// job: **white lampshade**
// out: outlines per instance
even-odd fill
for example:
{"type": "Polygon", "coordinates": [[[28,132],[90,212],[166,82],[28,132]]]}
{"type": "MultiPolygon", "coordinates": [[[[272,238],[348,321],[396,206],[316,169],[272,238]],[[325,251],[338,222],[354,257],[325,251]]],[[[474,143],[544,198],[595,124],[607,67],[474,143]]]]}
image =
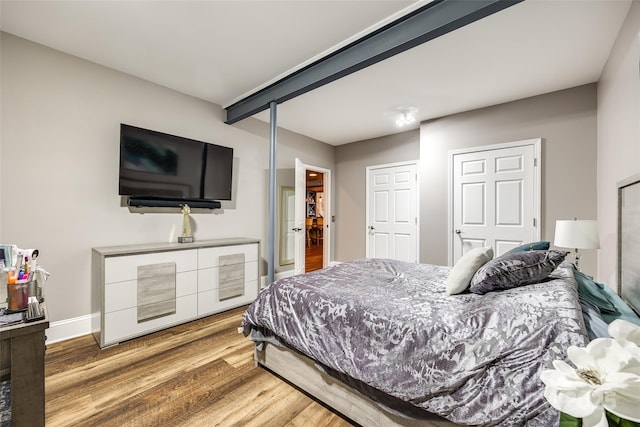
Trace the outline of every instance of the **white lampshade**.
{"type": "Polygon", "coordinates": [[[554,245],[559,247],[579,249],[599,249],[600,245],[597,222],[596,220],[557,220],[556,223],[554,245]]]}

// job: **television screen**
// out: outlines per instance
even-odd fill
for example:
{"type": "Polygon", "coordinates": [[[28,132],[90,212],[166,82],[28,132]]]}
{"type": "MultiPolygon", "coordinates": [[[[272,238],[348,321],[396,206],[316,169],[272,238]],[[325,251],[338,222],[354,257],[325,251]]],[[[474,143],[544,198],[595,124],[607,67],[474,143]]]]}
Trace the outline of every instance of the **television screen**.
{"type": "Polygon", "coordinates": [[[231,186],[232,182],[233,148],[224,147],[212,144],[205,144],[206,150],[206,157],[203,178],[203,198],[211,200],[231,200],[232,190],[231,186]]]}
{"type": "Polygon", "coordinates": [[[122,124],[121,125],[119,195],[134,197],[160,198],[176,200],[231,200],[233,149],[203,142],[122,124]]]}

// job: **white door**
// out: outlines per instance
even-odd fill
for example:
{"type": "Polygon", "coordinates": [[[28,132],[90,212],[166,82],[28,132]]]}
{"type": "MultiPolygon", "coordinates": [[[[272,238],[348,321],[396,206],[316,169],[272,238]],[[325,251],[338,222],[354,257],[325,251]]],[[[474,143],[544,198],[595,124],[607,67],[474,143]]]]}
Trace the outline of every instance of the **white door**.
{"type": "Polygon", "coordinates": [[[303,163],[300,159],[296,158],[295,163],[295,229],[296,233],[295,254],[294,269],[296,274],[301,274],[305,272],[306,227],[305,223],[306,213],[306,172],[308,169],[320,172],[324,174],[323,181],[323,189],[325,220],[323,226],[323,268],[329,264],[330,256],[331,234],[329,228],[331,216],[331,170],[303,163]]]}
{"type": "Polygon", "coordinates": [[[367,187],[366,208],[367,224],[366,241],[367,246],[366,257],[371,258],[387,258],[415,262],[419,261],[418,246],[418,207],[417,162],[412,162],[367,167],[367,187]]]}
{"type": "Polygon", "coordinates": [[[540,154],[540,139],[510,143],[450,152],[450,179],[452,183],[450,190],[450,264],[453,265],[464,253],[473,248],[485,246],[493,246],[496,257],[523,243],[540,240],[540,169],[537,164],[540,154]]]}

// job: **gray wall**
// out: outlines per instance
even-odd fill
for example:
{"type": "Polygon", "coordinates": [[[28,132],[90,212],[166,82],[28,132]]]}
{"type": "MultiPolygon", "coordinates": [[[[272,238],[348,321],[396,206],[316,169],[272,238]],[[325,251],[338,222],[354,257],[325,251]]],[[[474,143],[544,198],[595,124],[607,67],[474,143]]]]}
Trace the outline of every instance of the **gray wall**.
{"type": "Polygon", "coordinates": [[[601,247],[598,258],[598,278],[617,291],[617,182],[640,173],[640,75],[639,71],[640,55],[640,1],[635,0],[632,5],[612,50],[598,85],[597,99],[598,103],[598,148],[597,184],[598,192],[598,217],[601,241],[601,247]]]}
{"type": "MultiPolygon", "coordinates": [[[[448,264],[447,250],[448,240],[447,205],[448,166],[447,154],[449,150],[537,138],[542,138],[542,203],[541,238],[553,242],[556,219],[596,219],[596,85],[592,84],[570,89],[428,121],[421,124],[420,143],[420,199],[421,225],[420,248],[421,262],[442,265],[448,264]]],[[[596,251],[583,251],[582,270],[589,274],[596,274],[596,251]]]]}
{"type": "Polygon", "coordinates": [[[366,167],[397,162],[419,160],[419,129],[392,135],[343,145],[336,147],[336,185],[334,210],[336,217],[334,232],[336,242],[334,261],[347,261],[366,256],[366,205],[366,167]]]}
{"type": "MultiPolygon", "coordinates": [[[[193,214],[195,239],[201,240],[236,236],[262,239],[262,257],[266,258],[267,218],[266,171],[268,167],[268,125],[250,119],[237,126],[224,125],[221,107],[1,32],[1,49],[0,218],[0,242],[16,244],[24,248],[39,248],[41,265],[52,273],[45,290],[51,321],[57,321],[90,315],[90,256],[92,247],[170,241],[175,241],[180,231],[182,217],[179,212],[137,214],[122,206],[118,192],[119,124],[125,123],[222,145],[233,147],[235,159],[233,202],[223,202],[222,210],[193,214]]],[[[279,167],[292,167],[295,156],[334,169],[334,147],[283,130],[279,134],[280,148],[279,167]]]]}

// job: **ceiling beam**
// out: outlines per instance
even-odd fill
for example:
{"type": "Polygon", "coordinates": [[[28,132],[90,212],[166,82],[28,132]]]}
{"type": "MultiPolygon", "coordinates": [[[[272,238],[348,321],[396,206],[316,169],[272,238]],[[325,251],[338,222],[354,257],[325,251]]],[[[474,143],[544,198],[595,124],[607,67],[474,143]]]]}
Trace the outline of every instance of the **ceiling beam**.
{"type": "Polygon", "coordinates": [[[436,0],[402,17],[281,79],[270,85],[238,101],[226,108],[226,124],[232,124],[269,108],[271,102],[281,103],[381,61],[488,16],[518,3],[524,0],[436,0]]]}

